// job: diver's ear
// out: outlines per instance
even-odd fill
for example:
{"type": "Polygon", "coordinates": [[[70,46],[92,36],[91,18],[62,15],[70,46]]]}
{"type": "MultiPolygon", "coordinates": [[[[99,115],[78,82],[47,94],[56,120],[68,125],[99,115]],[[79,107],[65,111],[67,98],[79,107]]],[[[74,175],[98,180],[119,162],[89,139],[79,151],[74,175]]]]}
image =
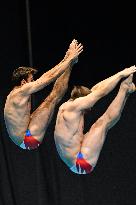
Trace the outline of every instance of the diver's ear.
{"type": "Polygon", "coordinates": [[[21,82],[21,86],[27,83],[26,80],[23,79],[21,82]]]}

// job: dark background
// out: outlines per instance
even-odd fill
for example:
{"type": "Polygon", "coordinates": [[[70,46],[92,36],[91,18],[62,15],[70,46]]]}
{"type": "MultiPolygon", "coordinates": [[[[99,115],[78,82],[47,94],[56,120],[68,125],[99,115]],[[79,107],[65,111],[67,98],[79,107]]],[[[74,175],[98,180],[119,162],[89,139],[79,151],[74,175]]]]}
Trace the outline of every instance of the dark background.
{"type": "MultiPolygon", "coordinates": [[[[11,77],[13,70],[19,66],[30,66],[28,43],[26,9],[26,1],[3,1],[0,6],[0,107],[0,117],[1,121],[0,126],[0,205],[83,205],[87,204],[98,205],[136,205],[136,182],[135,184],[136,173],[136,94],[134,93],[130,96],[118,124],[109,131],[97,165],[92,173],[88,175],[77,175],[71,172],[60,159],[56,150],[53,137],[54,126],[58,107],[56,107],[54,117],[48,129],[43,142],[38,150],[29,151],[23,150],[16,146],[9,138],[4,124],[3,115],[3,110],[6,97],[11,88],[11,77]]],[[[37,77],[51,68],[62,60],[69,45],[73,38],[75,38],[84,45],[84,51],[80,56],[78,64],[74,66],[70,79],[68,92],[63,99],[60,104],[69,98],[69,94],[74,84],[81,84],[89,87],[127,67],[136,64],[136,60],[135,51],[136,47],[135,16],[134,6],[130,3],[125,4],[124,2],[119,5],[109,1],[65,1],[61,2],[57,1],[29,1],[30,9],[33,66],[39,68],[39,73],[37,77]]],[[[91,125],[106,109],[117,93],[119,84],[115,90],[98,102],[90,113],[86,117],[85,131],[87,131],[91,125]]],[[[53,83],[43,90],[35,94],[34,99],[34,105],[33,109],[38,106],[51,90],[53,83]]],[[[134,75],[134,83],[136,79],[134,75]]]]}

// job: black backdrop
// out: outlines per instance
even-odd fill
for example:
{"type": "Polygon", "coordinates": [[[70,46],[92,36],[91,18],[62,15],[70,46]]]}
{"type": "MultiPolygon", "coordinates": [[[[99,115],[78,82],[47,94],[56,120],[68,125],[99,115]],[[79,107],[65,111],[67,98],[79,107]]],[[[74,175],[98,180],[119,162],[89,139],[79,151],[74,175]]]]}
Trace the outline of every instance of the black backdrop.
{"type": "MultiPolygon", "coordinates": [[[[1,27],[0,36],[0,117],[1,121],[0,126],[0,205],[59,205],[82,205],[86,204],[99,205],[132,205],[136,204],[136,186],[135,182],[136,174],[136,137],[135,133],[136,129],[136,94],[134,93],[130,96],[127,102],[121,118],[117,125],[110,130],[108,134],[96,168],[90,175],[77,175],[69,171],[65,165],[60,159],[56,151],[53,138],[53,133],[58,106],[56,108],[54,117],[48,129],[43,142],[38,150],[28,151],[22,150],[11,142],[7,134],[3,118],[3,110],[6,96],[11,88],[10,78],[14,69],[22,65],[29,66],[29,58],[27,32],[26,9],[25,1],[19,1],[18,0],[1,2],[0,11],[0,25],[1,27]]],[[[84,51],[79,58],[79,62],[73,69],[70,79],[68,92],[63,99],[60,104],[68,99],[70,90],[74,84],[82,84],[90,87],[101,80],[108,77],[125,68],[135,64],[135,52],[136,46],[135,33],[135,13],[131,4],[127,5],[124,2],[120,7],[112,2],[106,1],[87,2],[69,1],[60,2],[30,1],[31,32],[32,40],[33,66],[39,68],[39,76],[44,72],[48,70],[59,62],[63,58],[64,54],[73,38],[75,38],[84,44],[84,51]]],[[[102,114],[115,96],[119,87],[118,85],[113,92],[98,102],[90,113],[86,117],[85,131],[89,128],[94,121],[102,114]]],[[[34,95],[34,108],[38,106],[43,99],[47,96],[53,86],[51,85],[34,95]]]]}

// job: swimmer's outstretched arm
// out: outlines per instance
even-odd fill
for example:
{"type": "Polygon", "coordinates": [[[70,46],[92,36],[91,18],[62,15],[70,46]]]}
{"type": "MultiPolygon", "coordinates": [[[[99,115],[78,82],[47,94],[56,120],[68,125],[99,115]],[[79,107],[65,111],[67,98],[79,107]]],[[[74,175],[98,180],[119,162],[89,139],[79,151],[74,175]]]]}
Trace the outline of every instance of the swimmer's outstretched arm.
{"type": "MultiPolygon", "coordinates": [[[[70,65],[68,69],[66,69],[66,71],[58,78],[57,79],[55,83],[54,84],[52,92],[52,95],[55,100],[56,97],[57,101],[57,103],[60,101],[66,92],[68,88],[68,84],[70,75],[74,64],[78,62],[78,56],[77,59],[71,64],[70,65]]],[[[68,50],[64,58],[65,61],[68,57],[71,49],[73,49],[73,47],[77,47],[78,46],[78,42],[74,39],[70,45],[68,50]]]]}
{"type": "Polygon", "coordinates": [[[132,66],[129,68],[127,68],[110,77],[100,82],[93,86],[90,90],[93,91],[97,89],[100,89],[100,87],[105,86],[106,83],[117,83],[122,79],[120,78],[127,77],[129,75],[130,75],[131,70],[133,70],[133,68],[135,73],[135,67],[136,66],[132,66]],[[117,78],[117,82],[116,80],[117,78]]]}
{"type": "Polygon", "coordinates": [[[136,67],[134,66],[130,66],[132,67],[122,70],[124,71],[118,72],[118,73],[103,81],[101,86],[98,86],[98,88],[93,90],[94,91],[87,95],[88,96],[78,98],[73,101],[71,109],[73,109],[79,111],[80,111],[91,108],[97,101],[106,95],[114,89],[117,84],[121,79],[130,75],[136,72],[136,67]]]}
{"type": "Polygon", "coordinates": [[[80,44],[78,45],[74,47],[74,46],[70,49],[68,50],[69,52],[67,57],[60,63],[50,70],[45,73],[38,79],[36,81],[24,84],[21,88],[21,91],[23,95],[29,95],[36,92],[40,90],[49,84],[53,81],[57,79],[63,72],[68,69],[71,64],[74,64],[77,59],[77,58],[79,55],[83,50],[83,46],[80,44]]]}

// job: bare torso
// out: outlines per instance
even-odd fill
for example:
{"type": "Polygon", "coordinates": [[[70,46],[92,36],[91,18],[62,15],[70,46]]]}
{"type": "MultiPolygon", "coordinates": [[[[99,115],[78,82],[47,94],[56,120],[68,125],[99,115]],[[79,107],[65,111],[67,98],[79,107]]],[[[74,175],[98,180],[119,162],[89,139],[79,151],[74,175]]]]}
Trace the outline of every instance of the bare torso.
{"type": "Polygon", "coordinates": [[[58,152],[63,161],[69,166],[71,167],[74,163],[75,159],[76,161],[77,153],[80,151],[81,145],[83,138],[84,120],[84,114],[82,113],[77,113],[70,111],[72,112],[67,111],[67,107],[70,105],[68,104],[73,102],[69,101],[60,106],[57,117],[56,122],[55,130],[54,135],[56,146],[58,152]]]}
{"type": "Polygon", "coordinates": [[[30,96],[23,96],[21,93],[20,88],[14,88],[9,94],[7,97],[4,110],[4,117],[6,125],[7,130],[10,137],[16,144],[20,145],[22,142],[24,138],[25,133],[28,127],[30,119],[31,101],[31,100],[30,96]]]}

